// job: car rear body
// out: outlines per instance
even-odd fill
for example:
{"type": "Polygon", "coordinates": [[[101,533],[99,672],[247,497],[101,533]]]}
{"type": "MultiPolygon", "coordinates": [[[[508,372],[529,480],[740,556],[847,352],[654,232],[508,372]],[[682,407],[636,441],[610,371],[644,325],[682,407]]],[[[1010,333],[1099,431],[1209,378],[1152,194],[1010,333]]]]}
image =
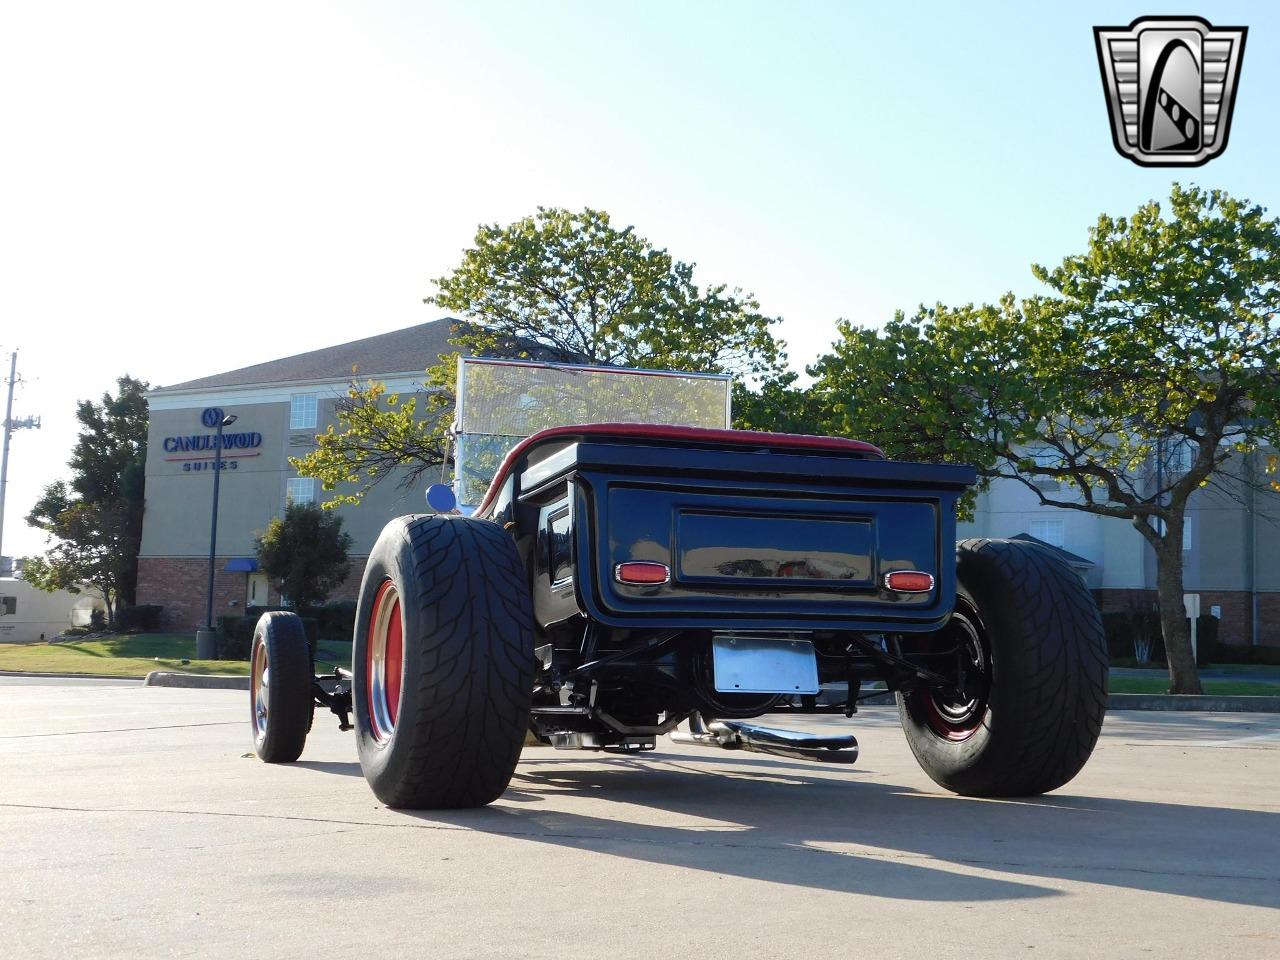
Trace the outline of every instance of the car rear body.
{"type": "Polygon", "coordinates": [[[526,561],[539,624],[546,628],[583,618],[611,628],[753,630],[930,631],[945,621],[954,601],[955,502],[974,478],[973,468],[885,461],[873,446],[769,435],[670,427],[664,434],[618,423],[543,432],[514,450],[479,513],[511,525],[526,561]],[[928,574],[933,586],[924,590],[890,589],[885,577],[902,570],[928,574]],[[625,582],[634,563],[641,579],[658,582],[625,582]],[[645,569],[667,572],[665,577],[647,577],[645,569]]]}

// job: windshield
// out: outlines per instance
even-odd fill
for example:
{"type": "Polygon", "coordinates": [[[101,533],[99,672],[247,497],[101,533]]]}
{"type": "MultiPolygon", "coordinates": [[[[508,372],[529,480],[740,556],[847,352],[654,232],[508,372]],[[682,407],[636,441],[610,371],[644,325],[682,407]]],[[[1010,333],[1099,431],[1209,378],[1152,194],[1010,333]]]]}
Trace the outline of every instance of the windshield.
{"type": "Polygon", "coordinates": [[[458,378],[457,443],[455,456],[458,502],[464,505],[478,505],[506,453],[522,439],[548,427],[607,422],[681,425],[712,428],[729,427],[731,378],[726,375],[693,374],[460,357],[458,378]]]}

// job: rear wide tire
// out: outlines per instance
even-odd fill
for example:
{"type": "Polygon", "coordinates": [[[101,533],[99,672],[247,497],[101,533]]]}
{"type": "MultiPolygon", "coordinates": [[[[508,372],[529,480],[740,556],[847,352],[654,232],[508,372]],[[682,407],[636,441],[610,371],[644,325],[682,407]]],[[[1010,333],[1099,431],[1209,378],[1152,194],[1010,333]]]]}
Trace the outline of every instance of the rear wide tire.
{"type": "Polygon", "coordinates": [[[957,544],[957,629],[970,627],[984,648],[989,684],[970,715],[923,689],[897,694],[900,719],[911,749],[925,772],[941,786],[963,795],[993,797],[1037,795],[1058,788],[1076,776],[1091,755],[1102,726],[1107,700],[1108,654],[1100,615],[1091,594],[1075,572],[1045,547],[1018,541],[974,539],[957,544]]]}
{"type": "Polygon", "coordinates": [[[528,726],[535,666],[532,604],[524,567],[512,538],[492,521],[437,515],[400,517],[385,526],[368,560],[357,606],[353,661],[353,689],[356,736],[361,767],[376,796],[390,807],[418,809],[479,807],[493,801],[505,791],[515,769],[528,726]]]}

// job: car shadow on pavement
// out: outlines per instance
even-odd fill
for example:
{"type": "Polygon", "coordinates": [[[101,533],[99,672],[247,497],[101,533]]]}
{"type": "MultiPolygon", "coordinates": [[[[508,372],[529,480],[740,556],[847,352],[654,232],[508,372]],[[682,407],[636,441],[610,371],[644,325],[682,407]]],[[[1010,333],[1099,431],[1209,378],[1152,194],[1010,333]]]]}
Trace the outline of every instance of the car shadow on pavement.
{"type": "Polygon", "coordinates": [[[1018,899],[1057,896],[1061,881],[1077,881],[1240,904],[1280,908],[1280,813],[1192,806],[1057,793],[1025,800],[977,800],[867,779],[868,771],[817,775],[806,765],[770,759],[719,757],[712,763],[680,755],[649,754],[644,758],[530,758],[527,752],[506,795],[496,805],[473,811],[403,812],[405,816],[565,847],[720,874],[834,891],[919,901],[1018,899]]]}
{"type": "Polygon", "coordinates": [[[298,760],[293,763],[292,767],[313,770],[324,773],[329,773],[357,777],[364,777],[359,762],[349,761],[322,761],[298,760]]]}

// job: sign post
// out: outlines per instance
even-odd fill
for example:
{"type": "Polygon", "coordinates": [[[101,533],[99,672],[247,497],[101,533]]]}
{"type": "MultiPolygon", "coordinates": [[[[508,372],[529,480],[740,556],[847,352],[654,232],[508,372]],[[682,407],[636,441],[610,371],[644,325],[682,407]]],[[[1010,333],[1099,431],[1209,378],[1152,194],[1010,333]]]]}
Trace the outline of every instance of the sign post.
{"type": "Polygon", "coordinates": [[[209,555],[205,626],[197,632],[197,659],[213,659],[216,655],[216,634],[213,619],[213,596],[215,573],[216,538],[222,453],[223,428],[234,423],[238,417],[234,415],[224,415],[220,409],[212,408],[204,411],[202,421],[206,427],[216,427],[209,555]]]}
{"type": "Polygon", "coordinates": [[[1201,611],[1200,594],[1184,594],[1183,601],[1186,615],[1190,622],[1190,637],[1193,654],[1193,659],[1198,665],[1198,651],[1197,634],[1198,620],[1201,611]]]}

